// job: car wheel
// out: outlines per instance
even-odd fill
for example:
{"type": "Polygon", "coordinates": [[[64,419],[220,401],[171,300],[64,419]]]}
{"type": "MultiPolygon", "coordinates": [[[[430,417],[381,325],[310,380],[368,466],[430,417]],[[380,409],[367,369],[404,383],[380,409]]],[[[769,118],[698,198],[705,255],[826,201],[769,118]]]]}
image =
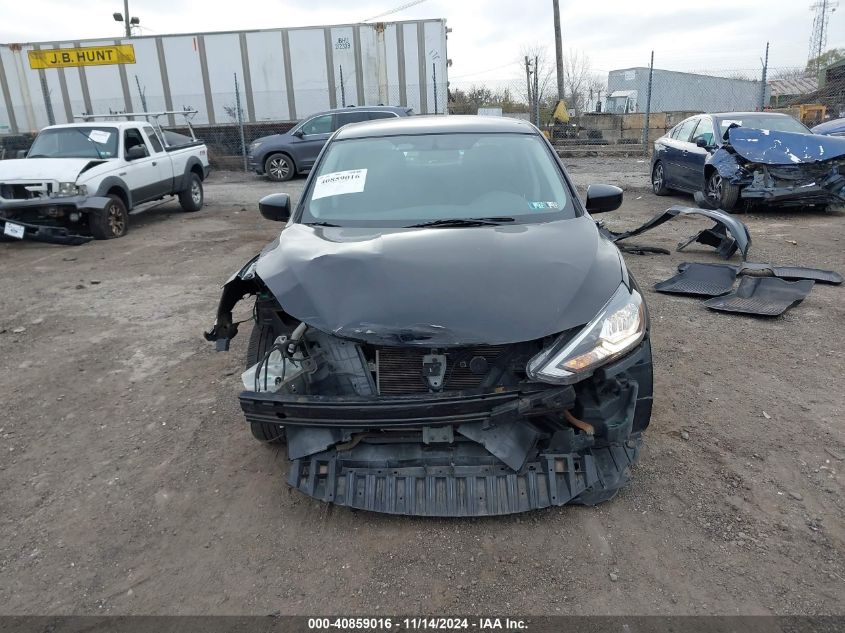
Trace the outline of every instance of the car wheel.
{"type": "MultiPolygon", "coordinates": [[[[278,335],[271,324],[255,322],[249,341],[247,352],[247,368],[251,367],[261,361],[272,347],[278,335]]],[[[285,428],[277,425],[260,422],[254,422],[249,425],[254,438],[265,443],[276,444],[285,443],[285,428]]]]}
{"type": "Polygon", "coordinates": [[[204,201],[204,194],[202,181],[196,173],[191,173],[188,187],[179,193],[179,202],[182,209],[187,212],[194,212],[198,211],[202,208],[204,201]]]}
{"type": "Polygon", "coordinates": [[[118,238],[124,236],[128,231],[129,220],[128,213],[125,203],[116,195],[112,194],[108,196],[110,200],[109,204],[103,209],[96,210],[90,213],[89,218],[89,226],[91,233],[95,239],[101,240],[118,238]]]}
{"type": "Polygon", "coordinates": [[[721,209],[727,211],[733,210],[736,206],[739,196],[740,191],[739,187],[724,180],[718,172],[714,171],[707,180],[705,194],[709,200],[715,204],[721,209]]]}
{"type": "Polygon", "coordinates": [[[652,172],[652,185],[654,193],[659,196],[664,196],[670,194],[670,189],[666,186],[665,169],[661,161],[657,161],[654,165],[652,172]]]}
{"type": "Polygon", "coordinates": [[[269,156],[265,162],[265,173],[271,181],[287,181],[293,178],[296,172],[292,159],[284,154],[277,153],[269,156]]]}

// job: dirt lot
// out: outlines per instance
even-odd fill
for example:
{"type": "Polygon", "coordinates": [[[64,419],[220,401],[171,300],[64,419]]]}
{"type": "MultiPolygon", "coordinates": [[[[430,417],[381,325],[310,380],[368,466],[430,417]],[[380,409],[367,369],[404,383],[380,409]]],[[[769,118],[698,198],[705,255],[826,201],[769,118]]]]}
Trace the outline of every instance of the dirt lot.
{"type": "MultiPolygon", "coordinates": [[[[249,329],[234,341],[230,354],[215,353],[201,334],[212,322],[221,283],[280,230],[255,211],[258,196],[281,188],[248,176],[218,173],[206,184],[207,208],[194,215],[181,214],[173,202],[133,219],[132,232],[124,239],[72,248],[28,243],[0,243],[0,404],[0,611],[7,614],[130,613],[180,614],[357,613],[687,614],[842,613],[845,602],[845,535],[843,393],[845,287],[817,286],[804,303],[781,318],[760,320],[709,312],[695,299],[659,295],[648,289],[684,260],[716,261],[714,253],[702,247],[671,256],[627,256],[644,289],[652,313],[656,380],[654,414],[634,483],[613,501],[597,508],[569,507],[495,519],[435,520],[382,516],[325,506],[285,487],[285,455],[252,440],[236,401],[249,329]]],[[[845,216],[819,213],[765,213],[745,216],[753,236],[752,259],[844,270],[845,216]]],[[[634,159],[569,159],[576,182],[617,181],[628,187],[624,209],[604,217],[612,228],[630,228],[669,205],[689,198],[657,199],[647,190],[646,165],[634,159]]],[[[701,219],[678,219],[638,240],[672,249],[679,240],[708,225],[701,219]]],[[[284,188],[298,195],[303,180],[284,188]]]]}

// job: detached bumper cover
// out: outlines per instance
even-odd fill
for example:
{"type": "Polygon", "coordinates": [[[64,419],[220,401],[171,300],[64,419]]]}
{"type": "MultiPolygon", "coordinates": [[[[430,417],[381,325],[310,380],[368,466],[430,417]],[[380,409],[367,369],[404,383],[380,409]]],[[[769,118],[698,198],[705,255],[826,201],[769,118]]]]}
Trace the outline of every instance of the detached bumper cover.
{"type": "MultiPolygon", "coordinates": [[[[628,439],[624,444],[592,449],[576,454],[543,454],[517,472],[501,465],[485,464],[463,464],[428,467],[357,467],[331,454],[292,461],[287,480],[289,485],[316,499],[358,509],[391,514],[458,517],[504,515],[563,505],[576,500],[585,492],[596,493],[616,491],[631,478],[630,467],[637,462],[642,438],[638,435],[628,439]]],[[[465,458],[484,459],[480,455],[465,458]]]]}
{"type": "Polygon", "coordinates": [[[71,233],[67,228],[55,226],[48,226],[23,222],[18,220],[8,219],[0,215],[0,234],[2,234],[6,221],[23,226],[25,228],[24,239],[48,243],[67,245],[81,245],[91,241],[93,237],[71,233]]]}

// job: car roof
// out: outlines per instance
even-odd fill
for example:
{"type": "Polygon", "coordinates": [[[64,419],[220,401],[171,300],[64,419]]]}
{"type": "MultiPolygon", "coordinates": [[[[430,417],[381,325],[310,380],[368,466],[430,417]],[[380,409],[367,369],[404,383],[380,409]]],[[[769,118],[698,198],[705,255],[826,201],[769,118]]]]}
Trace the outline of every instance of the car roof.
{"type": "Polygon", "coordinates": [[[314,118],[312,117],[328,114],[334,114],[346,112],[363,111],[386,111],[400,113],[408,113],[412,111],[412,108],[405,106],[394,106],[376,105],[372,106],[367,105],[363,106],[350,106],[326,110],[309,115],[304,118],[314,118]]]}
{"type": "Polygon", "coordinates": [[[746,117],[746,116],[780,118],[790,116],[789,114],[782,113],[759,111],[747,111],[743,112],[729,112],[711,113],[711,116],[719,118],[746,117]]]}
{"type": "Polygon", "coordinates": [[[112,127],[121,129],[129,127],[136,127],[140,125],[152,125],[145,121],[126,121],[104,120],[93,120],[85,122],[79,122],[59,124],[47,126],[41,130],[80,127],[112,127]]]}
{"type": "Polygon", "coordinates": [[[343,127],[337,132],[336,139],[345,139],[405,135],[464,133],[503,133],[538,134],[537,128],[525,121],[506,117],[467,115],[430,115],[405,117],[350,124],[343,127]]]}

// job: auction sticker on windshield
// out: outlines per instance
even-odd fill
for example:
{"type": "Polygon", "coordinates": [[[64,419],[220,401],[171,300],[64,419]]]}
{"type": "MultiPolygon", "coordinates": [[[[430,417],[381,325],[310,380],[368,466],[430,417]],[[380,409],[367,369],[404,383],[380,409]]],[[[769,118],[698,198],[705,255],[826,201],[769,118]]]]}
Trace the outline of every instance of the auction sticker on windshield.
{"type": "Polygon", "coordinates": [[[96,143],[100,144],[104,144],[108,142],[112,133],[102,130],[95,129],[90,131],[88,135],[90,139],[96,143]]]}
{"type": "Polygon", "coordinates": [[[4,234],[11,237],[18,239],[24,239],[25,227],[14,223],[6,221],[4,229],[4,234]]]}
{"type": "Polygon", "coordinates": [[[312,198],[314,200],[326,197],[354,193],[358,193],[363,191],[366,183],[367,169],[357,169],[330,173],[318,177],[313,191],[312,198]]]}

